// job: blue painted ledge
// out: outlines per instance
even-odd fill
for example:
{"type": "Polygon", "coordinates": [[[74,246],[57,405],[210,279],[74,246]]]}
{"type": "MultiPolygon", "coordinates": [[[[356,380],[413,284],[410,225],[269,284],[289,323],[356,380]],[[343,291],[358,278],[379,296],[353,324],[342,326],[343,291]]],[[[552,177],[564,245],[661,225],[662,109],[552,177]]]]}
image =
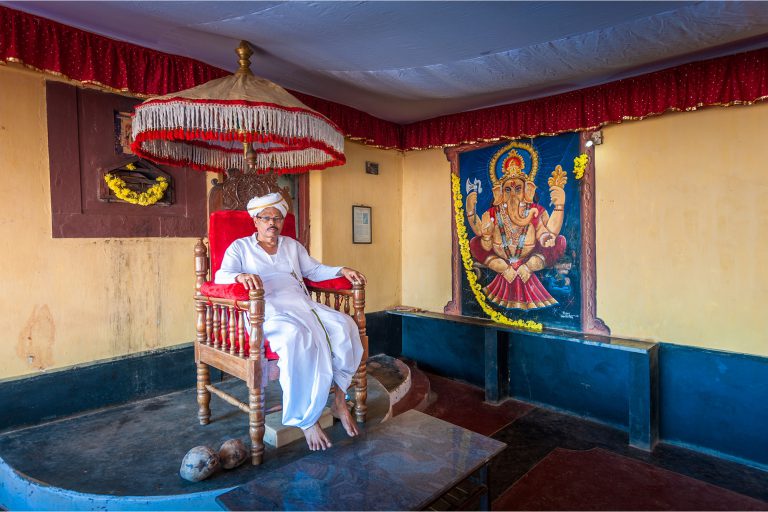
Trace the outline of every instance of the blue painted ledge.
{"type": "Polygon", "coordinates": [[[441,375],[461,379],[485,388],[487,401],[494,402],[509,397],[555,408],[627,430],[632,445],[650,450],[658,440],[768,470],[768,406],[768,358],[764,357],[664,343],[653,343],[607,336],[587,335],[547,329],[539,334],[505,327],[489,320],[432,313],[390,311],[402,324],[403,355],[415,360],[426,369],[441,375]]]}
{"type": "Polygon", "coordinates": [[[540,334],[509,327],[484,319],[423,312],[390,311],[402,319],[402,355],[415,360],[427,370],[467,381],[485,388],[487,402],[496,403],[509,397],[549,406],[621,428],[628,432],[631,446],[650,451],[658,440],[658,344],[630,339],[547,329],[540,334]]]}

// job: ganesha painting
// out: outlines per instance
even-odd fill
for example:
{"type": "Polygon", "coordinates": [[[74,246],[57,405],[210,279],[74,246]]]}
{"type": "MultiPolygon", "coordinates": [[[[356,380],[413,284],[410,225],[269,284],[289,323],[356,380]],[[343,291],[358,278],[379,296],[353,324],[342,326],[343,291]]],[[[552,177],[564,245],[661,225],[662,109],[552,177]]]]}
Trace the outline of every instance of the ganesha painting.
{"type": "Polygon", "coordinates": [[[557,305],[558,301],[553,297],[537,276],[542,270],[554,267],[566,250],[566,238],[560,233],[564,223],[566,198],[565,186],[569,178],[560,165],[554,165],[547,180],[548,190],[542,195],[548,198],[547,205],[539,204],[536,181],[539,171],[539,155],[533,145],[515,141],[504,146],[494,153],[487,168],[491,195],[487,192],[483,201],[478,201],[478,195],[483,193],[481,182],[477,178],[473,184],[467,179],[465,202],[466,219],[474,235],[468,243],[476,269],[482,269],[488,277],[482,291],[489,301],[499,308],[530,311],[557,305]],[[485,211],[478,211],[478,202],[488,205],[485,211]]]}

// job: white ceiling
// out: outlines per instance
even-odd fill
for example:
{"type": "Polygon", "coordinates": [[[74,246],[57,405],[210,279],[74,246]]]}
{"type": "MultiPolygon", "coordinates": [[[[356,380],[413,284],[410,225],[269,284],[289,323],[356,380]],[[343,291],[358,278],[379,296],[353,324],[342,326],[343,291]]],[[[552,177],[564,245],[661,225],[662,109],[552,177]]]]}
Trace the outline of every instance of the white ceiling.
{"type": "Polygon", "coordinates": [[[768,46],[768,2],[567,1],[423,2],[210,2],[119,1],[103,2],[28,2],[0,1],[4,5],[86,30],[161,51],[191,57],[234,72],[237,66],[234,50],[241,38],[250,41],[256,49],[252,66],[254,73],[286,87],[357,108],[380,118],[403,124],[436,116],[535,98],[608,82],[688,62],[768,46]]]}

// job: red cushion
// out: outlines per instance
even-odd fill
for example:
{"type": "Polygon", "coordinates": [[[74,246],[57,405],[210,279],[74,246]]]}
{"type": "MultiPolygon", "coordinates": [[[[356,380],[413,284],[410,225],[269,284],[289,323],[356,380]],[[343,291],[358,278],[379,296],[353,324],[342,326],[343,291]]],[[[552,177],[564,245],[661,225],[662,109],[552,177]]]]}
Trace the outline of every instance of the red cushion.
{"type": "MultiPolygon", "coordinates": [[[[224,254],[231,243],[240,238],[251,236],[256,230],[254,223],[247,211],[241,210],[223,210],[212,212],[209,219],[209,242],[211,262],[211,276],[214,277],[216,272],[220,267],[224,254]]],[[[281,234],[296,239],[295,217],[292,213],[286,215],[281,234]]]]}
{"type": "Polygon", "coordinates": [[[238,300],[249,300],[249,296],[248,292],[243,285],[239,283],[229,284],[215,284],[209,281],[204,283],[201,288],[201,293],[205,296],[238,300]]]}
{"type": "Polygon", "coordinates": [[[342,276],[335,278],[318,282],[312,281],[308,279],[304,279],[306,285],[312,287],[327,288],[337,290],[345,290],[352,289],[352,283],[344,277],[342,276]]]}

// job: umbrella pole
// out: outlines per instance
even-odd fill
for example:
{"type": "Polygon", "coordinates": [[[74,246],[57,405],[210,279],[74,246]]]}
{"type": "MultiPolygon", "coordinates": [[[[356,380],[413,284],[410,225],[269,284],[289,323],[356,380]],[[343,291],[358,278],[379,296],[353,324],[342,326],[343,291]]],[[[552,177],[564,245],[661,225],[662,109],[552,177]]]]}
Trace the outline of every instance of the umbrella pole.
{"type": "Polygon", "coordinates": [[[251,143],[247,142],[243,142],[244,156],[244,173],[255,172],[256,162],[256,153],[251,143]]]}

